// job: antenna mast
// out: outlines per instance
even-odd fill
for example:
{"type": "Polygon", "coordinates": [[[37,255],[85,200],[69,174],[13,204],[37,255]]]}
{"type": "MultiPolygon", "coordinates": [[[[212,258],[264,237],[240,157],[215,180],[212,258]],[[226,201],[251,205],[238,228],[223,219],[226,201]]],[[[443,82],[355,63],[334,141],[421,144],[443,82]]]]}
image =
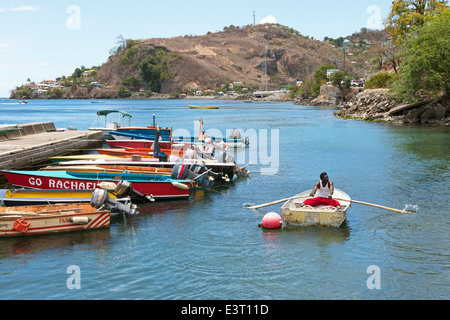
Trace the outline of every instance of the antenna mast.
{"type": "Polygon", "coordinates": [[[267,50],[268,52],[267,42],[265,46],[264,57],[265,74],[265,89],[267,92],[268,88],[268,83],[267,78],[268,74],[267,69],[267,50]]]}

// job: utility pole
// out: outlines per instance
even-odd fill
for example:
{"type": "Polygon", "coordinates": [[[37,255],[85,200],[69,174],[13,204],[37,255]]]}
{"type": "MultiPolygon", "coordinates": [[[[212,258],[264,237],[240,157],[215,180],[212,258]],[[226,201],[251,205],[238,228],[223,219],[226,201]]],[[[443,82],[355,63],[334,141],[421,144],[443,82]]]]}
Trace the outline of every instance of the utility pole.
{"type": "Polygon", "coordinates": [[[253,11],[253,23],[254,27],[256,24],[256,17],[255,13],[257,12],[253,11]]]}
{"type": "Polygon", "coordinates": [[[343,55],[343,71],[345,71],[345,62],[346,52],[346,48],[344,47],[342,47],[343,55]]]}
{"type": "Polygon", "coordinates": [[[267,63],[267,50],[268,52],[267,43],[265,46],[264,58],[265,72],[265,89],[267,92],[268,88],[268,80],[267,63]]]}

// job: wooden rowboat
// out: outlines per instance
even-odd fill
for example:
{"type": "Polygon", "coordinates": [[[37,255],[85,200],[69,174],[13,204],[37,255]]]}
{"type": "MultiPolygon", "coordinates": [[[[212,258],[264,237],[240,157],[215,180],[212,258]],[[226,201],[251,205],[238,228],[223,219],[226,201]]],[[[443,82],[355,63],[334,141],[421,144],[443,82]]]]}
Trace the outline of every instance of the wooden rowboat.
{"type": "Polygon", "coordinates": [[[31,206],[25,207],[0,207],[0,237],[13,237],[28,236],[64,232],[91,230],[110,227],[110,210],[96,210],[89,204],[59,204],[57,205],[31,206]]]}
{"type": "Polygon", "coordinates": [[[346,200],[347,201],[339,201],[341,205],[341,209],[338,211],[336,207],[324,206],[313,207],[305,205],[304,206],[300,206],[307,198],[313,198],[308,195],[313,191],[311,190],[305,191],[295,196],[297,199],[288,200],[281,208],[284,222],[288,225],[305,226],[315,226],[338,227],[345,221],[347,210],[351,203],[351,198],[344,192],[335,188],[333,196],[334,197],[346,200]]]}
{"type": "Polygon", "coordinates": [[[191,106],[187,106],[191,109],[219,109],[219,107],[217,106],[195,106],[189,105],[191,106]]]}

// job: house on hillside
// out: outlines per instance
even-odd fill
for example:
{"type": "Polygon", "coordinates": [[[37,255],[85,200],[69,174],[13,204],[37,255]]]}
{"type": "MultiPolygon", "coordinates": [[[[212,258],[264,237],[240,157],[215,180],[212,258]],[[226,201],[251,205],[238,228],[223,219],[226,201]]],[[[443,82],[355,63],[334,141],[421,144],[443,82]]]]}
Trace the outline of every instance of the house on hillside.
{"type": "Polygon", "coordinates": [[[83,76],[89,76],[93,73],[97,71],[96,69],[90,69],[92,70],[87,70],[83,72],[83,76]]]}
{"type": "Polygon", "coordinates": [[[44,80],[40,82],[42,83],[40,84],[46,84],[44,85],[52,86],[56,84],[57,82],[54,80],[44,80]]]}
{"type": "Polygon", "coordinates": [[[50,85],[49,85],[45,83],[39,83],[35,85],[35,90],[37,91],[42,90],[46,90],[50,88],[50,85]]]}

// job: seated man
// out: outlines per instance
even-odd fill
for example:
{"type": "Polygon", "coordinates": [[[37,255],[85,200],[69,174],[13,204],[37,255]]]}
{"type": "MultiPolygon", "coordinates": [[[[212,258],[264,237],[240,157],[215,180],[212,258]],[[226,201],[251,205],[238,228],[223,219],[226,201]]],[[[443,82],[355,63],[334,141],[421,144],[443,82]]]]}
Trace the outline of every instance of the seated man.
{"type": "Polygon", "coordinates": [[[323,172],[320,176],[321,181],[316,183],[313,190],[310,195],[312,198],[318,190],[318,197],[310,199],[306,199],[301,205],[308,205],[314,207],[321,205],[330,206],[336,207],[339,211],[341,209],[341,205],[338,201],[331,199],[334,192],[334,185],[329,179],[327,173],[323,172]]]}

